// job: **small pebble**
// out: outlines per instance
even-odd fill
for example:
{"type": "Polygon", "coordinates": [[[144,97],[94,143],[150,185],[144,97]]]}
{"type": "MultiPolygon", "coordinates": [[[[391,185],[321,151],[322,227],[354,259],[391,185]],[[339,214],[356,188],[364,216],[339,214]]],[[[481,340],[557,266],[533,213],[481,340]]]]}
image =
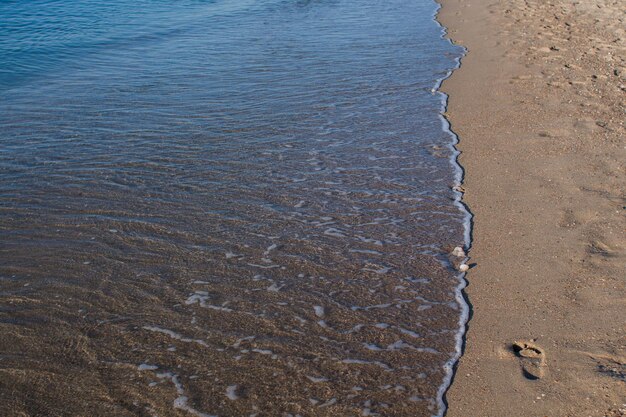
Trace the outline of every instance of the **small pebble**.
{"type": "Polygon", "coordinates": [[[454,256],[464,258],[466,255],[462,247],[458,246],[453,249],[452,254],[454,256]]]}
{"type": "Polygon", "coordinates": [[[452,188],[453,190],[461,193],[465,193],[465,190],[463,186],[457,185],[452,188]]]}
{"type": "Polygon", "coordinates": [[[460,265],[458,269],[460,270],[458,271],[465,272],[469,270],[469,266],[466,264],[464,263],[460,265]]]}

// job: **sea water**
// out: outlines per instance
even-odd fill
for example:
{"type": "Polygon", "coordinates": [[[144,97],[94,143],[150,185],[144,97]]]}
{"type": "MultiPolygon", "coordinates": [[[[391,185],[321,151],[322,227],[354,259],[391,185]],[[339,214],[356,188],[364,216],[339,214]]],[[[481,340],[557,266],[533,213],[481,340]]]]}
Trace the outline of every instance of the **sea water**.
{"type": "Polygon", "coordinates": [[[180,0],[174,1],[15,0],[0,2],[0,390],[4,392],[0,414],[84,415],[309,416],[430,416],[444,413],[443,397],[457,356],[466,307],[460,295],[462,281],[448,253],[468,243],[468,215],[453,188],[461,180],[454,137],[442,116],[446,97],[435,90],[457,63],[463,51],[449,42],[434,18],[438,5],[431,0],[180,0]]]}

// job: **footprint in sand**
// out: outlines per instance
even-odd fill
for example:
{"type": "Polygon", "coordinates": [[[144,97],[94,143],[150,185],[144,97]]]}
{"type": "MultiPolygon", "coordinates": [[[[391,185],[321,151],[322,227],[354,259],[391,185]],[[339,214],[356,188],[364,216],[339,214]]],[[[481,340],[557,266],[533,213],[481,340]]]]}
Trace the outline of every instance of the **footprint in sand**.
{"type": "Polygon", "coordinates": [[[545,368],[545,354],[542,348],[530,342],[519,341],[512,344],[512,349],[515,354],[520,360],[523,373],[526,378],[535,380],[543,377],[545,368]]]}

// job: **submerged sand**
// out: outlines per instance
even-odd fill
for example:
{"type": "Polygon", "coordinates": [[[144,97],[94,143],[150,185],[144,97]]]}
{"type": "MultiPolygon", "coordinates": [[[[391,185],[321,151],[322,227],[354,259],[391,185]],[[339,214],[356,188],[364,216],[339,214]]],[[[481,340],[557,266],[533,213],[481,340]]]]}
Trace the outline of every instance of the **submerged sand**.
{"type": "Polygon", "coordinates": [[[8,12],[17,26],[18,50],[23,32],[38,38],[23,57],[58,34],[40,20],[66,21],[67,34],[78,30],[82,37],[56,53],[68,56],[66,71],[48,68],[0,95],[0,417],[260,416],[430,416],[441,411],[440,388],[449,376],[448,363],[457,357],[459,322],[465,307],[457,298],[458,276],[448,252],[465,241],[465,213],[459,210],[456,171],[450,164],[452,137],[441,126],[442,95],[430,93],[437,80],[455,65],[462,49],[451,46],[433,20],[434,2],[395,1],[337,2],[177,2],[169,8],[150,3],[148,7],[80,1],[45,7],[31,23],[27,11],[8,12]],[[93,4],[93,15],[81,12],[93,4]],[[100,18],[117,13],[112,22],[100,18]]]}
{"type": "Polygon", "coordinates": [[[625,240],[624,110],[626,83],[624,5],[623,1],[595,0],[585,2],[522,0],[445,0],[439,17],[454,41],[469,48],[460,68],[443,86],[450,95],[448,118],[460,139],[461,163],[466,170],[465,200],[475,215],[471,258],[478,265],[469,272],[467,294],[474,310],[469,324],[465,352],[448,395],[449,417],[554,416],[624,416],[626,411],[625,291],[624,282],[625,240]]]}

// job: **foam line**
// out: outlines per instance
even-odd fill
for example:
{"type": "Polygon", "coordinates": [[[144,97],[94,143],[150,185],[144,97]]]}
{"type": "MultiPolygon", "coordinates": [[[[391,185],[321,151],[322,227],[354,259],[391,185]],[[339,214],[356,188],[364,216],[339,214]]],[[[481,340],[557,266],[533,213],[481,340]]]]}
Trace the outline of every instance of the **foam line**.
{"type": "MultiPolygon", "coordinates": [[[[469,316],[470,307],[465,298],[464,291],[466,286],[465,273],[457,274],[458,284],[455,290],[455,298],[461,310],[458,325],[458,330],[455,336],[455,353],[444,365],[445,375],[443,383],[438,389],[437,400],[438,409],[435,417],[442,417],[446,414],[447,408],[445,397],[454,376],[455,367],[463,352],[464,337],[469,316]]],[[[441,97],[441,112],[439,116],[441,121],[443,130],[449,134],[451,140],[448,146],[451,151],[450,162],[455,172],[455,185],[459,186],[463,183],[464,175],[464,170],[458,161],[460,153],[456,146],[459,142],[458,136],[452,131],[450,123],[444,115],[448,106],[448,95],[439,90],[443,81],[450,77],[461,65],[461,60],[466,54],[468,50],[462,46],[462,54],[455,59],[455,66],[448,71],[446,75],[437,81],[432,91],[441,97]]],[[[464,193],[454,190],[455,197],[454,204],[464,216],[464,248],[466,252],[470,250],[472,231],[472,214],[462,200],[464,193]]],[[[441,29],[441,37],[449,42],[451,46],[459,47],[447,37],[448,33],[446,28],[437,20],[442,5],[434,0],[436,5],[432,18],[441,29]]],[[[467,257],[464,262],[468,261],[467,257]]]]}

